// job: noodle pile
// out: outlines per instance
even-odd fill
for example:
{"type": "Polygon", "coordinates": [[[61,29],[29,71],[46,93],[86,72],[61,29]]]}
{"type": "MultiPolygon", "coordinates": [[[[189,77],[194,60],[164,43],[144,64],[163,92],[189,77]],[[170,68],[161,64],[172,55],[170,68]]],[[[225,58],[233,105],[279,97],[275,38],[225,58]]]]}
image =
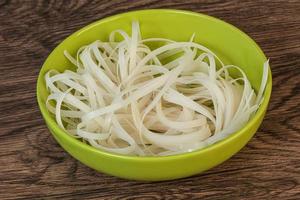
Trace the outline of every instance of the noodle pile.
{"type": "Polygon", "coordinates": [[[193,36],[189,42],[178,42],[162,38],[154,38],[142,39],[138,23],[133,21],[131,37],[122,30],[113,31],[110,35],[108,42],[96,41],[79,49],[76,58],[71,57],[66,51],[65,55],[77,68],[76,72],[68,70],[61,73],[51,69],[45,76],[46,84],[50,94],[46,103],[47,109],[54,114],[58,125],[69,134],[99,149],[120,154],[146,156],[161,156],[170,155],[193,151],[214,143],[241,129],[247,122],[260,105],[267,80],[268,66],[268,60],[264,65],[264,69],[260,90],[256,94],[245,74],[239,67],[231,65],[224,65],[220,59],[206,47],[193,42],[193,36]],[[236,78],[230,77],[229,68],[233,68],[241,73],[240,77],[236,78]],[[155,49],[150,49],[147,43],[164,42],[162,46],[155,49]],[[122,41],[117,41],[117,35],[123,37],[122,41]]]}

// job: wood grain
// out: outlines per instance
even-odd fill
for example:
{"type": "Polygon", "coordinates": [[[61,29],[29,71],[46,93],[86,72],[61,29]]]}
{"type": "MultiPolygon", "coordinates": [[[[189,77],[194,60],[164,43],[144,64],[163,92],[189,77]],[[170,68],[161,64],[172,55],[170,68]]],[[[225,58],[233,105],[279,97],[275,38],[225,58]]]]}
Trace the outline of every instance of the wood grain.
{"type": "Polygon", "coordinates": [[[52,1],[21,1],[0,0],[0,164],[0,199],[133,199],[137,198],[150,199],[263,199],[300,199],[300,71],[300,0],[250,1],[223,1],[219,0],[205,1],[188,0],[180,1],[143,0],[139,1],[124,0],[82,1],[76,0],[52,1]],[[96,172],[75,160],[62,150],[53,139],[43,122],[36,103],[35,88],[38,73],[43,62],[52,49],[67,36],[82,27],[98,19],[121,12],[147,8],[166,8],[185,9],[208,14],[220,18],[237,26],[254,38],[271,60],[274,87],[270,106],[263,124],[255,136],[245,148],[232,158],[221,165],[200,175],[179,180],[155,183],[146,183],[123,180],[96,172]]]}

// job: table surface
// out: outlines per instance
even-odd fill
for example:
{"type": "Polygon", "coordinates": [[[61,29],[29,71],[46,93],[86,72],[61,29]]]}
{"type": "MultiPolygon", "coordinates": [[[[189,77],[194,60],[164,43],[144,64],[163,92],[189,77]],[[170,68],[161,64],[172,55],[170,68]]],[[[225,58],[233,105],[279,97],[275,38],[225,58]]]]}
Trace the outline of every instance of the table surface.
{"type": "Polygon", "coordinates": [[[135,1],[125,0],[115,1],[111,0],[95,1],[18,1],[0,0],[0,164],[0,199],[50,199],[54,198],[67,199],[85,198],[92,199],[117,199],[121,198],[168,199],[180,198],[191,199],[300,199],[300,81],[300,0],[244,1],[224,1],[218,0],[208,1],[175,1],[147,0],[135,1]],[[240,152],[224,163],[202,174],[180,180],[152,183],[129,181],[99,173],[81,164],[66,153],[55,141],[47,129],[38,109],[35,92],[36,82],[41,65],[54,47],[70,34],[89,23],[107,16],[132,10],[144,9],[147,8],[168,8],[192,10],[220,18],[242,29],[256,41],[270,59],[273,76],[273,92],[269,108],[264,121],[256,135],[240,152]]]}

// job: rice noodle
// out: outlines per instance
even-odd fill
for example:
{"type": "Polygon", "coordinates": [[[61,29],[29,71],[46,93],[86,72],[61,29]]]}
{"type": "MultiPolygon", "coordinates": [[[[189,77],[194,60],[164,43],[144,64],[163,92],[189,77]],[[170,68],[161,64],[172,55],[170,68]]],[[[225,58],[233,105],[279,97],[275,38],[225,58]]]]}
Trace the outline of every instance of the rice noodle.
{"type": "Polygon", "coordinates": [[[79,49],[74,59],[66,50],[65,55],[77,68],[76,72],[67,70],[60,73],[51,69],[45,76],[45,81],[50,94],[46,103],[47,109],[54,114],[58,125],[72,136],[80,139],[99,149],[120,154],[146,156],[164,156],[193,151],[218,142],[242,128],[256,111],[261,104],[268,77],[268,60],[264,64],[261,84],[257,96],[246,75],[241,68],[231,65],[224,65],[221,60],[208,48],[194,42],[194,34],[189,42],[179,42],[163,38],[152,38],[142,39],[138,22],[133,22],[131,36],[122,30],[113,31],[109,36],[108,42],[96,41],[79,49]],[[242,76],[233,78],[229,73],[230,68],[237,69],[242,76]],[[166,44],[152,50],[147,44],[156,42],[166,44]],[[120,35],[124,39],[117,43],[116,34],[120,35]]]}

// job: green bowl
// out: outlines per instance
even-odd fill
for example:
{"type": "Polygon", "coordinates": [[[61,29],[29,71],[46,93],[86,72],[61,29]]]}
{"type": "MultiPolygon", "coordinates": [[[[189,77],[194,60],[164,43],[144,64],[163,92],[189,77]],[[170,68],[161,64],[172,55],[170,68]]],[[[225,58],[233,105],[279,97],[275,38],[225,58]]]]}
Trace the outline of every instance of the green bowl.
{"type": "Polygon", "coordinates": [[[139,21],[143,38],[152,37],[164,37],[179,41],[185,41],[189,40],[192,34],[196,33],[195,41],[204,45],[211,49],[223,60],[225,64],[233,64],[241,67],[245,72],[254,88],[258,90],[260,83],[262,72],[262,67],[266,58],[264,54],[257,44],[248,36],[240,30],[233,26],[221,20],[205,15],[186,11],[162,9],[155,10],[146,10],[130,12],[109,17],[95,22],[81,29],[70,36],[57,46],[49,56],[43,65],[38,77],[37,88],[37,96],[39,107],[49,129],[60,145],[70,154],[75,158],[84,164],[96,170],[112,175],[128,179],[153,181],[168,180],[191,176],[209,169],[225,161],[239,151],[251,138],[257,130],[261,123],[267,108],[271,93],[272,85],[271,71],[269,69],[269,76],[263,102],[254,117],[239,131],[219,142],[204,149],[188,153],[178,155],[159,157],[145,157],[127,156],[115,154],[99,150],[80,141],[70,136],[65,132],[56,124],[54,116],[49,113],[45,107],[45,103],[48,93],[45,86],[44,77],[45,73],[52,68],[62,72],[66,69],[74,69],[71,64],[64,56],[63,51],[67,50],[74,55],[79,47],[90,43],[98,39],[106,41],[110,32],[116,29],[123,29],[129,33],[131,28],[131,23],[134,19],[139,21]]]}

